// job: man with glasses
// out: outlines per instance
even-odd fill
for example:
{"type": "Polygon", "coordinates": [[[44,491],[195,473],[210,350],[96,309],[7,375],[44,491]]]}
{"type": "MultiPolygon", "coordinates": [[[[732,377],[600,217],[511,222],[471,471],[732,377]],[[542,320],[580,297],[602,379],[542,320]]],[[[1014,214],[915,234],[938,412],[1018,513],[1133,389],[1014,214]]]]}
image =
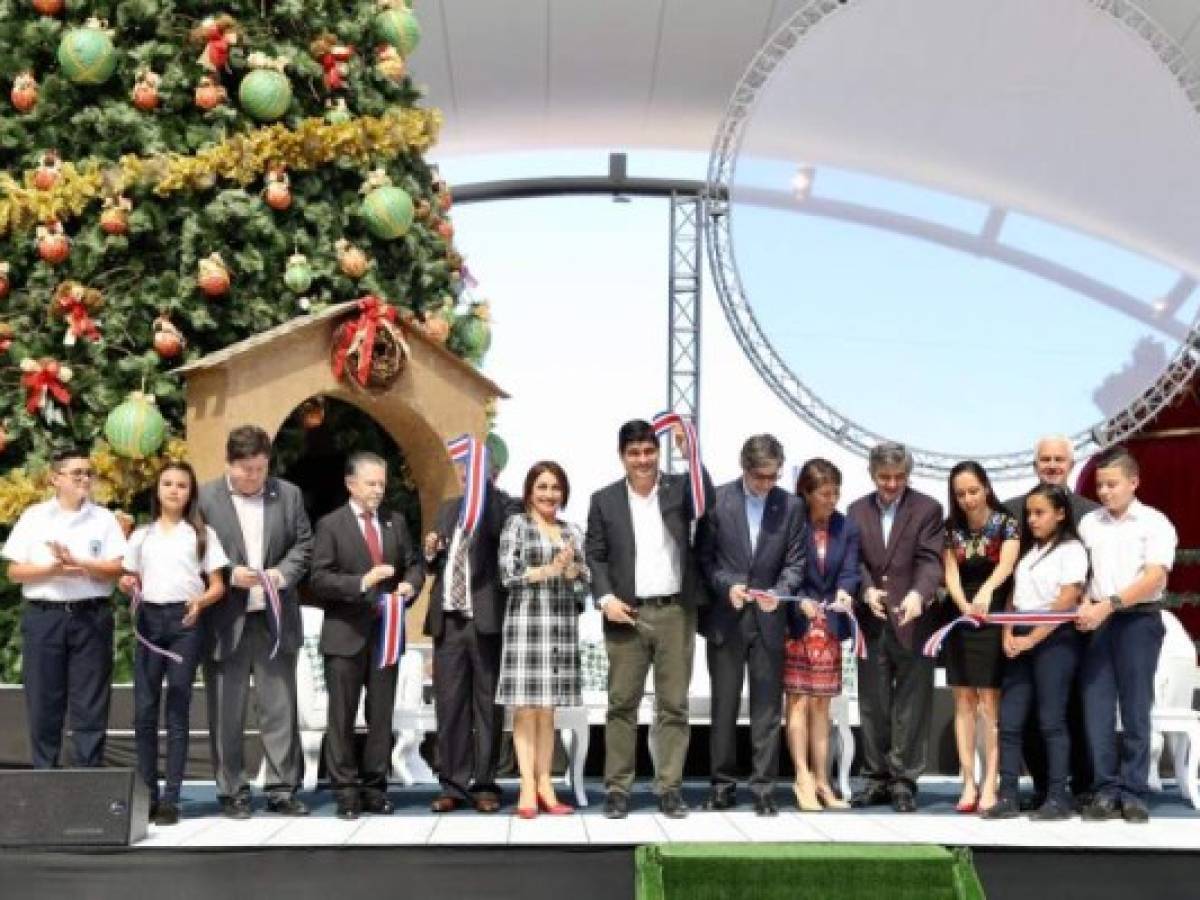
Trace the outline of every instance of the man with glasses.
{"type": "Polygon", "coordinates": [[[886,442],[871,448],[868,467],[877,490],[851,503],[847,516],[859,526],[863,593],[857,614],[867,646],[867,659],[859,661],[859,702],[863,736],[865,786],[850,799],[855,808],[890,803],[896,812],[909,813],[916,811],[917,780],[926,766],[935,661],[923,655],[923,644],[939,622],[928,612],[942,580],[943,512],[938,501],[907,486],[914,462],[911,453],[901,444],[886,442]]]}
{"type": "Polygon", "coordinates": [[[806,518],[803,501],[776,485],[785,459],[781,443],[768,433],[748,438],[741,451],[742,477],[717,489],[713,507],[701,521],[697,535],[697,555],[701,571],[712,592],[712,604],[701,613],[700,631],[706,639],[712,698],[710,744],[712,786],[706,809],[725,810],[736,805],[737,761],[736,729],[743,683],[748,672],[752,763],[750,784],[756,813],[764,817],[778,814],[772,792],[778,771],[786,616],[772,595],[793,596],[801,584],[805,563],[806,518]]]}
{"type": "Polygon", "coordinates": [[[109,705],[113,659],[113,616],[109,601],[126,549],[126,538],[113,512],[90,502],[93,471],[86,451],[71,449],[54,454],[51,465],[51,480],[56,496],[25,509],[6,542],[1,555],[9,562],[8,579],[21,585],[25,602],[22,614],[23,677],[34,768],[47,769],[58,765],[65,716],[72,734],[75,766],[96,768],[102,764],[109,705]]]}

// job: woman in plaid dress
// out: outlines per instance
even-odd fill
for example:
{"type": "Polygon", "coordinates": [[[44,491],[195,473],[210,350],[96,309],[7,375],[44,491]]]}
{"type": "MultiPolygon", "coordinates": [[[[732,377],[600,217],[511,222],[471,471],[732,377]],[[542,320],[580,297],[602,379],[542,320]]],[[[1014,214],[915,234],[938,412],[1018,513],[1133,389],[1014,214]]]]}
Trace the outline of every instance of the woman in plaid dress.
{"type": "Polygon", "coordinates": [[[569,481],[559,464],[546,461],[535,464],[526,476],[523,497],[525,514],[510,517],[500,537],[499,564],[502,583],[509,592],[497,702],[514,708],[513,737],[521,783],[516,814],[523,818],[533,818],[539,809],[554,815],[570,814],[574,809],[558,802],[550,774],[554,743],[554,707],[580,705],[580,671],[577,627],[590,579],[582,551],[583,537],[579,528],[558,518],[559,511],[569,498],[569,481]]]}

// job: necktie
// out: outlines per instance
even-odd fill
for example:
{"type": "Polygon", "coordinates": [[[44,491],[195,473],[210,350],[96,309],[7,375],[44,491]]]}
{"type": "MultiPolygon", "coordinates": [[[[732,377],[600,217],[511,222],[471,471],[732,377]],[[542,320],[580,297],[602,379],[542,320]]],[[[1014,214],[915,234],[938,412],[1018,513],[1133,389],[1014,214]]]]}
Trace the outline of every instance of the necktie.
{"type": "Polygon", "coordinates": [[[383,563],[383,556],[379,534],[371,513],[364,511],[361,515],[364,525],[364,532],[367,546],[373,565],[379,565],[383,563]]]}
{"type": "Polygon", "coordinates": [[[451,563],[450,586],[450,597],[451,605],[454,610],[461,611],[466,609],[468,587],[466,575],[466,568],[469,538],[466,534],[460,533],[457,545],[451,563]]]}

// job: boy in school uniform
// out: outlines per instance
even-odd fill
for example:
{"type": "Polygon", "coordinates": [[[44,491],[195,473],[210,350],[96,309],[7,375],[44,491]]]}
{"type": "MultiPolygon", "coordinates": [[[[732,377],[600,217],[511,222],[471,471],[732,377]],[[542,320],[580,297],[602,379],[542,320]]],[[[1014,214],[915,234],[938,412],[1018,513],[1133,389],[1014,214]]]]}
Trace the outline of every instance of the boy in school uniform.
{"type": "Polygon", "coordinates": [[[1082,810],[1082,819],[1094,821],[1123,817],[1128,823],[1148,822],[1147,798],[1154,677],[1165,631],[1161,618],[1161,600],[1177,547],[1176,529],[1162,513],[1136,500],[1140,467],[1125,447],[1117,446],[1105,451],[1097,461],[1097,492],[1103,507],[1084,516],[1078,529],[1091,558],[1092,575],[1087,598],[1080,610],[1077,627],[1090,634],[1081,669],[1086,731],[1095,773],[1093,801],[1082,810]],[[1118,756],[1115,715],[1119,704],[1123,732],[1118,756]]]}
{"type": "Polygon", "coordinates": [[[58,765],[65,717],[72,731],[75,766],[96,768],[102,764],[111,688],[114,625],[110,597],[126,551],[126,538],[113,512],[90,501],[93,472],[87,452],[70,448],[55,454],[51,463],[51,480],[56,496],[25,509],[1,551],[8,563],[8,579],[21,585],[25,601],[22,613],[23,677],[34,769],[48,769],[58,765]]]}

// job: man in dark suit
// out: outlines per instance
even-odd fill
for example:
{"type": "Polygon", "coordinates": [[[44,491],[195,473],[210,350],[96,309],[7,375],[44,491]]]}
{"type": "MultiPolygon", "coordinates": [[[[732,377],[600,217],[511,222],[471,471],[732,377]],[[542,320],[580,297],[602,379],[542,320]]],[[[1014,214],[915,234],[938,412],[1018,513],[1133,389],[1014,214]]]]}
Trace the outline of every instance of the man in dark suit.
{"type": "MultiPolygon", "coordinates": [[[[1035,447],[1033,468],[1040,483],[1060,486],[1067,490],[1074,524],[1077,528],[1083,516],[1099,507],[1098,503],[1075,492],[1070,486],[1070,476],[1074,467],[1073,442],[1067,437],[1054,435],[1041,438],[1035,447]]],[[[1067,714],[1067,726],[1071,750],[1071,789],[1078,806],[1082,807],[1090,799],[1093,771],[1084,723],[1083,702],[1079,679],[1075,677],[1069,696],[1067,714]]],[[[1047,781],[1047,763],[1044,743],[1036,717],[1030,717],[1023,738],[1023,755],[1034,784],[1034,794],[1022,800],[1022,809],[1039,809],[1045,800],[1047,781]]],[[[1024,503],[1026,495],[1022,494],[1004,501],[1005,508],[1020,522],[1025,523],[1024,503]]]]}
{"type": "Polygon", "coordinates": [[[783,446],[772,435],[749,437],[741,451],[742,477],[717,489],[714,505],[699,525],[697,540],[698,562],[712,594],[712,603],[702,614],[700,628],[706,640],[712,695],[710,744],[712,787],[707,809],[728,809],[736,804],[736,729],[744,677],[748,671],[752,762],[751,786],[756,814],[766,816],[778,814],[772,792],[778,771],[786,615],[769,596],[755,600],[748,591],[761,591],[793,597],[802,582],[805,564],[806,517],[803,501],[776,485],[784,462],[783,446]]]}
{"type": "MultiPolygon", "coordinates": [[[[659,471],[659,445],[651,424],[643,420],[625,422],[618,433],[618,449],[626,476],[592,495],[588,516],[586,555],[592,576],[592,591],[603,614],[606,649],[609,661],[608,709],[606,714],[605,813],[609,818],[623,818],[628,814],[630,789],[634,780],[638,713],[648,670],[653,667],[655,683],[655,719],[652,729],[656,775],[654,786],[662,813],[672,818],[686,817],[688,809],[680,791],[689,738],[688,689],[691,677],[697,609],[706,599],[694,562],[691,523],[697,517],[688,474],[666,474],[659,471]]],[[[713,501],[713,488],[706,472],[701,475],[708,505],[713,501]]]]}
{"type": "Polygon", "coordinates": [[[221,809],[230,818],[243,819],[251,815],[250,791],[243,766],[243,734],[250,677],[253,672],[261,734],[267,766],[268,811],[289,815],[307,815],[307,806],[294,795],[304,775],[297,720],[296,660],[303,637],[296,587],[307,572],[312,549],[312,534],[299,489],[293,484],[267,475],[272,442],[264,429],[247,425],[232,430],[227,438],[225,475],[202,486],[198,496],[201,512],[218,537],[231,563],[230,587],[223,601],[209,607],[204,613],[211,646],[204,665],[212,754],[221,809]],[[280,600],[278,621],[263,590],[260,575],[269,580],[280,600]]]}
{"type": "Polygon", "coordinates": [[[317,524],[310,584],[312,594],[325,611],[319,646],[325,662],[325,678],[329,699],[325,760],[340,819],[356,819],[361,811],[385,815],[394,811],[386,792],[392,742],[392,723],[398,668],[396,664],[381,666],[378,658],[381,628],[385,625],[378,606],[381,595],[396,592],[408,602],[417,596],[424,579],[422,565],[402,515],[380,509],[387,483],[387,463],[374,453],[360,452],[348,457],[345,478],[349,501],[324,517],[317,524]],[[355,720],[363,688],[368,732],[360,771],[355,752],[355,720]]]}
{"type": "Polygon", "coordinates": [[[866,642],[868,659],[858,661],[860,714],[864,743],[864,788],[852,797],[851,804],[859,807],[890,802],[897,813],[916,810],[916,781],[925,769],[933,687],[934,660],[923,655],[923,645],[938,623],[930,609],[942,580],[941,558],[944,544],[943,509],[937,501],[907,486],[914,460],[903,444],[883,443],[870,450],[869,469],[877,490],[851,504],[847,515],[859,527],[863,593],[857,614],[866,642]]]}
{"type": "MultiPolygon", "coordinates": [[[[473,534],[467,534],[460,525],[463,494],[443,501],[437,513],[434,529],[425,536],[423,549],[427,565],[434,578],[424,630],[433,637],[433,676],[441,792],[432,802],[431,811],[442,814],[470,804],[480,813],[494,813],[499,809],[501,796],[496,777],[504,709],[495,703],[501,656],[501,639],[507,599],[498,575],[499,539],[508,516],[521,512],[521,504],[493,484],[503,464],[493,448],[491,478],[480,519],[473,534]]],[[[456,464],[461,490],[465,490],[465,466],[456,464]]]]}

